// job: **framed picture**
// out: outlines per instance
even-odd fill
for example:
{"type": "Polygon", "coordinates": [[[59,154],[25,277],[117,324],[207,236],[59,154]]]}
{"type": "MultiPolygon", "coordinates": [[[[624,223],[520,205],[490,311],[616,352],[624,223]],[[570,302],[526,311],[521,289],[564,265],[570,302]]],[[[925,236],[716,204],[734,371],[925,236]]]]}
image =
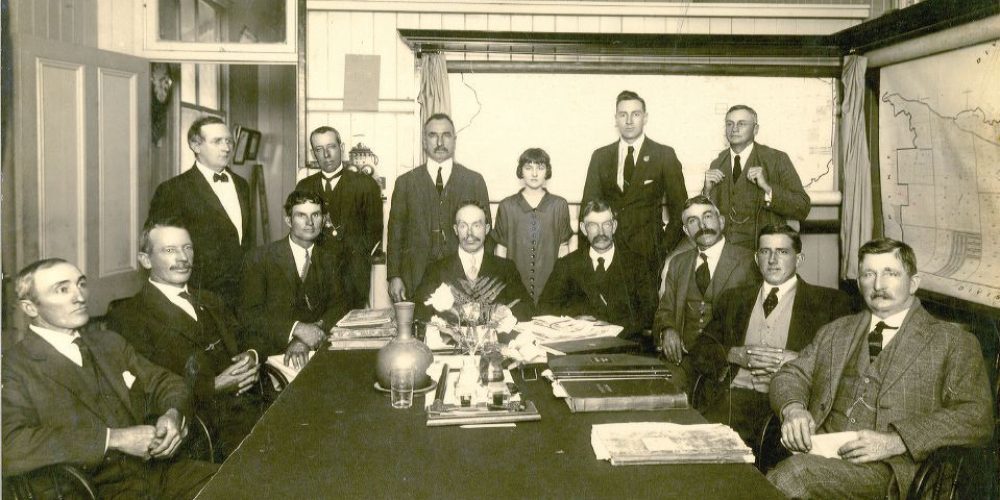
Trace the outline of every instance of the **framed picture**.
{"type": "Polygon", "coordinates": [[[240,126],[237,126],[235,131],[236,139],[236,144],[233,156],[232,163],[236,165],[241,165],[250,160],[255,160],[257,155],[261,134],[259,131],[240,126]]]}

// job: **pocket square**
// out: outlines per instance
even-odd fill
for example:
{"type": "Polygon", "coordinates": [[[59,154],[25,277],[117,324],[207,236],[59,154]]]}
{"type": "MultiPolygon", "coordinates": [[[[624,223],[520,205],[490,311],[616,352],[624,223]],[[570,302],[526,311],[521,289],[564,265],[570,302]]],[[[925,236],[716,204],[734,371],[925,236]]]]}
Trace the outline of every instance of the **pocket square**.
{"type": "Polygon", "coordinates": [[[122,374],[124,382],[127,388],[131,389],[136,379],[136,377],[129,371],[124,371],[122,374]]]}
{"type": "Polygon", "coordinates": [[[647,185],[655,181],[652,179],[648,179],[643,182],[643,185],[647,185]]]}

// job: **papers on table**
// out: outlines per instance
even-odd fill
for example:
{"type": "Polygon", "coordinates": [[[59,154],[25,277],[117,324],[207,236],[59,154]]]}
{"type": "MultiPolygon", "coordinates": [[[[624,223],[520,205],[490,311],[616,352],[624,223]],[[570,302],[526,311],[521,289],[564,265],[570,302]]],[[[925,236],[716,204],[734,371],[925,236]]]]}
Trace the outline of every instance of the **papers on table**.
{"type": "Polygon", "coordinates": [[[565,316],[544,315],[535,317],[529,322],[520,323],[514,328],[521,333],[528,332],[532,333],[539,342],[546,342],[577,339],[608,337],[616,336],[623,330],[622,326],[612,325],[602,322],[577,319],[565,316]]]}
{"type": "Polygon", "coordinates": [[[808,453],[834,459],[841,459],[838,450],[846,443],[858,439],[858,433],[853,431],[840,432],[821,434],[813,434],[810,438],[812,447],[808,453]]]}
{"type": "MultiPolygon", "coordinates": [[[[284,354],[278,354],[267,357],[266,363],[276,369],[284,376],[290,384],[300,371],[291,366],[286,366],[284,363],[284,354]]],[[[307,358],[311,359],[315,353],[315,351],[310,351],[307,358]]]]}
{"type": "Polygon", "coordinates": [[[752,452],[733,429],[723,424],[684,425],[664,422],[635,422],[593,425],[591,439],[596,458],[600,460],[608,460],[613,465],[692,463],[754,463],[754,457],[752,452]]]}

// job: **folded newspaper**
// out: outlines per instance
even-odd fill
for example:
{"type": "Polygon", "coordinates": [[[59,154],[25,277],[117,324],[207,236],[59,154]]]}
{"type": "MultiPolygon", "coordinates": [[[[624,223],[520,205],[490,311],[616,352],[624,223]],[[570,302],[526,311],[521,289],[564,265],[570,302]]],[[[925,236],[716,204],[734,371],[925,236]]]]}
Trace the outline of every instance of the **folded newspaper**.
{"type": "Polygon", "coordinates": [[[593,425],[591,439],[596,458],[600,460],[609,460],[612,465],[701,463],[754,463],[754,456],[752,451],[732,428],[723,424],[707,424],[685,425],[663,422],[634,422],[593,425]]]}
{"type": "Polygon", "coordinates": [[[545,315],[533,317],[532,321],[519,323],[515,328],[518,332],[530,332],[541,342],[576,339],[607,337],[614,337],[623,330],[622,326],[608,324],[603,322],[578,319],[566,316],[545,315]]]}

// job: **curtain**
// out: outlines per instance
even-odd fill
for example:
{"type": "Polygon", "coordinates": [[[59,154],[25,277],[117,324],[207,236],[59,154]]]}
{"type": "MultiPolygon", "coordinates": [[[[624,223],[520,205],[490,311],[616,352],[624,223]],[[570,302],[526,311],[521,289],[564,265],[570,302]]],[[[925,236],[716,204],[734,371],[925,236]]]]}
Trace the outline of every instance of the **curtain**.
{"type": "Polygon", "coordinates": [[[421,107],[420,113],[421,117],[420,126],[432,115],[436,113],[443,113],[450,114],[450,94],[445,54],[439,53],[424,53],[422,57],[420,91],[417,99],[421,107]]]}
{"type": "Polygon", "coordinates": [[[842,256],[840,275],[841,279],[857,279],[857,254],[859,247],[873,237],[873,210],[871,168],[867,139],[864,109],[865,77],[867,66],[867,57],[852,55],[845,58],[842,80],[844,91],[840,129],[838,153],[842,161],[844,176],[843,194],[841,211],[842,219],[840,239],[842,256]]]}

